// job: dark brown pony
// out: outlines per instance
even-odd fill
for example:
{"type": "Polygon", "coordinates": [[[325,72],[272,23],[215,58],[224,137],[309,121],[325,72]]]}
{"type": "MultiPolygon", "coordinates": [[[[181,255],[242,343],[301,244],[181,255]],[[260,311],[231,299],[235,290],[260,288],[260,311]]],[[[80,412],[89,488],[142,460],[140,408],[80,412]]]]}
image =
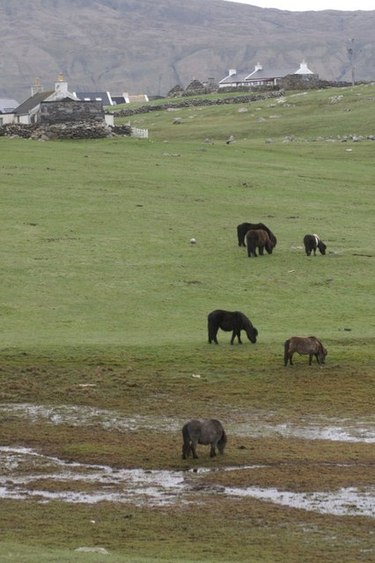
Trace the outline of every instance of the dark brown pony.
{"type": "Polygon", "coordinates": [[[246,223],[239,224],[237,227],[238,246],[246,246],[245,242],[245,238],[246,234],[249,230],[254,230],[261,229],[267,232],[269,237],[275,247],[277,243],[277,238],[272,232],[265,224],[261,223],[254,224],[245,222],[246,223]]]}
{"type": "Polygon", "coordinates": [[[301,355],[309,355],[309,365],[311,365],[313,356],[315,356],[318,364],[324,364],[326,356],[328,352],[319,339],[313,336],[305,337],[300,337],[294,336],[284,342],[284,365],[287,366],[288,362],[293,365],[292,359],[295,352],[301,355]]]}
{"type": "Polygon", "coordinates": [[[272,254],[273,249],[274,245],[271,240],[268,234],[265,230],[261,229],[257,229],[255,230],[249,230],[247,233],[245,238],[246,240],[247,251],[248,257],[252,256],[257,257],[256,249],[258,248],[259,252],[259,255],[263,256],[265,248],[268,254],[272,254]]]}
{"type": "Polygon", "coordinates": [[[313,251],[315,257],[316,254],[316,250],[319,249],[320,253],[325,256],[327,247],[325,244],[320,238],[317,234],[307,234],[306,236],[305,234],[303,241],[305,249],[306,255],[310,256],[313,251]]]}
{"type": "Polygon", "coordinates": [[[219,328],[227,332],[232,331],[231,343],[232,345],[236,336],[239,344],[242,344],[241,337],[241,330],[245,331],[249,340],[253,343],[256,343],[256,338],[258,334],[258,330],[254,327],[248,317],[239,311],[234,311],[234,312],[222,310],[215,310],[208,314],[208,341],[210,344],[214,341],[218,345],[217,334],[219,328]]]}
{"type": "Polygon", "coordinates": [[[227,441],[227,437],[223,427],[220,421],[215,419],[203,420],[199,420],[193,419],[185,424],[182,429],[183,442],[182,451],[182,458],[187,459],[192,452],[194,460],[198,458],[196,451],[197,444],[210,445],[210,457],[216,457],[216,447],[221,455],[223,454],[227,441]]]}

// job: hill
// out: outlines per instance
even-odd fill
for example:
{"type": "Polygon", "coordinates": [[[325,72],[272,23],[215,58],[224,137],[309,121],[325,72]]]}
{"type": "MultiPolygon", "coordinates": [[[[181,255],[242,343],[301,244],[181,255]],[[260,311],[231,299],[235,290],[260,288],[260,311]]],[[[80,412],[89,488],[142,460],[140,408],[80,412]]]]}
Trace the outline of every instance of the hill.
{"type": "Polygon", "coordinates": [[[374,36],[375,12],[342,12],[332,11],[295,13],[226,2],[219,0],[189,0],[189,4],[174,0],[73,0],[0,0],[0,42],[2,54],[0,96],[16,98],[21,101],[27,97],[34,80],[38,76],[46,89],[52,86],[59,72],[63,72],[72,90],[105,89],[117,94],[127,91],[132,93],[143,92],[153,95],[165,94],[170,88],[179,83],[185,86],[194,78],[204,81],[211,77],[217,81],[224,77],[229,68],[252,69],[257,61],[272,67],[297,66],[305,57],[310,67],[325,80],[351,80],[351,68],[348,51],[351,39],[355,39],[354,60],[357,80],[371,80],[375,78],[374,36]]]}

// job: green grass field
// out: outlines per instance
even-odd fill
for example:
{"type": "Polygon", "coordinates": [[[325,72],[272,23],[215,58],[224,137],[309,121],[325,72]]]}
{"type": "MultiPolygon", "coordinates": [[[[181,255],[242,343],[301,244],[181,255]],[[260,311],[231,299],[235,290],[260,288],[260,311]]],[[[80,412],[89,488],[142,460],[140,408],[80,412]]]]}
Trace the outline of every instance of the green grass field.
{"type": "MultiPolygon", "coordinates": [[[[313,417],[373,420],[374,350],[374,140],[342,142],[341,135],[375,135],[375,86],[366,85],[353,88],[286,94],[281,102],[268,100],[249,104],[190,108],[137,115],[130,119],[133,126],[149,128],[149,140],[122,138],[92,141],[36,142],[0,137],[1,233],[1,297],[0,402],[5,404],[66,405],[111,409],[125,416],[154,416],[176,419],[215,415],[228,425],[257,412],[267,413],[280,425],[313,417]],[[230,334],[219,332],[219,346],[207,345],[207,313],[216,308],[244,311],[260,332],[257,345],[229,346],[230,334]],[[294,334],[320,336],[328,350],[326,367],[308,366],[306,358],[296,357],[294,368],[283,367],[283,341],[294,334]],[[251,259],[237,244],[236,225],[244,221],[267,223],[279,240],[273,254],[251,259]],[[317,232],[327,245],[327,256],[305,257],[302,241],[304,234],[317,232]],[[227,145],[230,134],[236,141],[227,145]]],[[[2,499],[0,561],[142,561],[159,558],[170,561],[336,561],[370,561],[374,554],[369,518],[324,516],[244,498],[241,503],[217,498],[201,506],[149,509],[107,502],[94,506],[2,499]],[[110,555],[76,554],[74,547],[93,544],[109,548],[110,555]],[[100,522],[93,532],[90,520],[100,522]]],[[[71,461],[110,464],[116,467],[187,469],[180,457],[180,433],[104,431],[97,426],[52,426],[45,421],[3,416],[0,420],[0,446],[21,445],[71,461]]],[[[340,486],[375,485],[369,445],[291,439],[233,437],[219,467],[260,463],[275,467],[271,475],[257,475],[257,483],[293,490],[335,489],[340,486]],[[299,468],[294,478],[281,467],[286,463],[299,468]],[[325,464],[334,464],[333,474],[325,474],[325,464]]],[[[249,475],[244,471],[240,482],[249,484],[249,475]]]]}

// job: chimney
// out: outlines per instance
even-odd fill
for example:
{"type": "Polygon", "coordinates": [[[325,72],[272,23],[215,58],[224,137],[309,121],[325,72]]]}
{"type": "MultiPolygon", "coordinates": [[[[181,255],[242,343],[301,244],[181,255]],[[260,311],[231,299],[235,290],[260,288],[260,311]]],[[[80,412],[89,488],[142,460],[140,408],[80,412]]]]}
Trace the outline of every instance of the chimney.
{"type": "Polygon", "coordinates": [[[235,74],[237,73],[236,69],[229,69],[229,76],[237,75],[235,74]]]}
{"type": "Polygon", "coordinates": [[[31,94],[32,96],[42,91],[42,88],[40,80],[38,77],[36,77],[33,85],[31,88],[31,94]]]}
{"type": "Polygon", "coordinates": [[[57,81],[55,84],[55,92],[59,94],[62,97],[68,93],[68,85],[64,78],[64,77],[63,73],[60,73],[58,77],[57,81]]]}
{"type": "Polygon", "coordinates": [[[263,70],[263,69],[262,65],[258,62],[257,63],[255,66],[255,72],[262,70],[263,70]]]}

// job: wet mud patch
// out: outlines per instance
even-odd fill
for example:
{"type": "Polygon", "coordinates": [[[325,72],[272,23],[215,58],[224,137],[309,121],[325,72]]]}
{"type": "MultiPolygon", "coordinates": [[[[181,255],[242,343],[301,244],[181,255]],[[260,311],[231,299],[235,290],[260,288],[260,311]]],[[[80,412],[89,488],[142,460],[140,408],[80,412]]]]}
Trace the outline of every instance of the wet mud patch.
{"type": "MultiPolygon", "coordinates": [[[[344,487],[331,491],[320,491],[300,492],[280,490],[273,487],[238,487],[206,482],[204,477],[210,473],[209,469],[182,471],[127,469],[117,469],[104,465],[93,465],[74,462],[67,462],[56,457],[43,455],[29,448],[0,447],[0,498],[11,500],[26,501],[31,499],[43,503],[57,501],[69,503],[94,504],[105,501],[130,504],[141,507],[157,507],[188,504],[203,504],[213,497],[220,495],[227,498],[246,497],[298,509],[326,514],[375,517],[375,486],[361,487],[344,487]],[[26,466],[29,472],[23,471],[26,466]]],[[[250,477],[249,472],[260,470],[259,466],[217,468],[214,472],[215,476],[245,472],[250,477]]]]}
{"type": "MultiPolygon", "coordinates": [[[[299,438],[309,440],[321,440],[360,443],[375,443],[375,416],[359,417],[355,419],[331,418],[320,416],[303,417],[297,422],[280,422],[278,418],[269,412],[236,410],[229,413],[224,412],[220,415],[224,422],[227,418],[232,421],[228,424],[224,424],[230,435],[253,437],[272,437],[299,438]]],[[[67,424],[74,426],[99,426],[106,430],[116,430],[122,432],[157,429],[158,432],[179,432],[186,419],[171,417],[165,417],[158,415],[137,415],[125,416],[115,410],[103,409],[92,407],[72,405],[46,406],[27,403],[20,404],[2,403],[0,407],[0,420],[9,417],[24,419],[34,422],[43,420],[52,425],[67,424]]]]}
{"type": "Polygon", "coordinates": [[[181,461],[181,428],[186,419],[153,415],[124,415],[120,411],[73,405],[50,406],[25,404],[0,404],[0,421],[3,431],[3,444],[0,448],[0,498],[16,501],[45,503],[56,501],[67,503],[96,504],[102,502],[129,504],[142,508],[157,507],[205,506],[216,498],[256,500],[290,508],[327,514],[373,517],[375,502],[375,470],[370,451],[375,440],[375,430],[371,417],[353,420],[312,416],[285,422],[271,412],[234,410],[230,414],[223,409],[220,414],[230,438],[225,455],[210,460],[207,447],[198,446],[199,460],[181,461]],[[15,443],[34,447],[22,447],[15,443]]]}

